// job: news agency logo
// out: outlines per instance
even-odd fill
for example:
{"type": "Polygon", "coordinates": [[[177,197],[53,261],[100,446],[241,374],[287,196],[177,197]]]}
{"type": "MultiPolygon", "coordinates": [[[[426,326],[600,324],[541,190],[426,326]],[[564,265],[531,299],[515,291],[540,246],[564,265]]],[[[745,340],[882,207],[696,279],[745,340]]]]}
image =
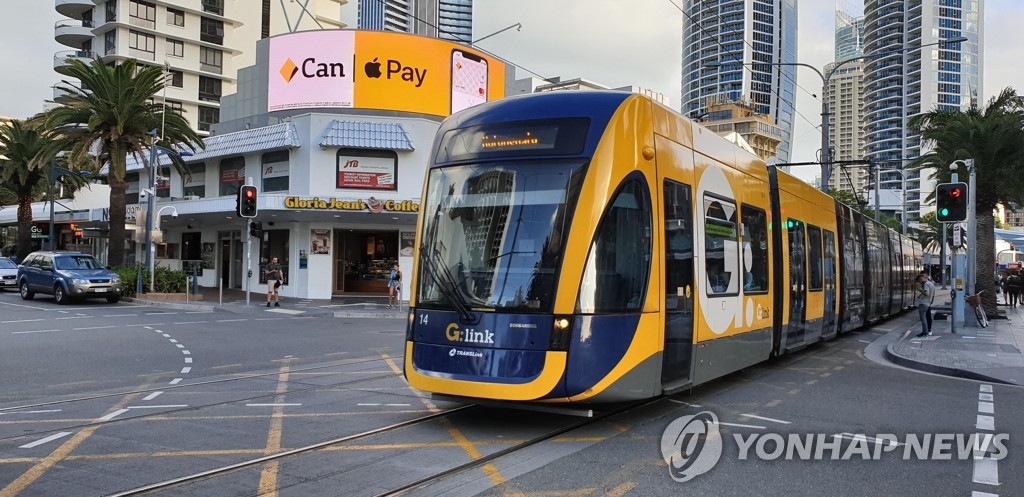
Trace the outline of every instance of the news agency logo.
{"type": "MultiPolygon", "coordinates": [[[[937,433],[896,435],[892,434],[878,434],[872,435],[848,433],[833,434],[815,433],[755,433],[751,434],[733,433],[731,438],[735,443],[738,461],[823,461],[834,460],[876,461],[887,457],[910,461],[936,461],[1001,460],[1007,457],[1010,438],[1008,433],[937,433]]],[[[661,439],[661,451],[673,481],[686,482],[713,469],[722,456],[724,439],[719,430],[720,423],[714,413],[706,411],[677,418],[666,427],[661,439]]]]}
{"type": "Polygon", "coordinates": [[[663,433],[661,440],[662,455],[668,466],[671,478],[678,482],[685,482],[709,471],[717,464],[721,456],[723,448],[717,416],[713,412],[706,411],[693,415],[683,416],[672,421],[663,433]]]}

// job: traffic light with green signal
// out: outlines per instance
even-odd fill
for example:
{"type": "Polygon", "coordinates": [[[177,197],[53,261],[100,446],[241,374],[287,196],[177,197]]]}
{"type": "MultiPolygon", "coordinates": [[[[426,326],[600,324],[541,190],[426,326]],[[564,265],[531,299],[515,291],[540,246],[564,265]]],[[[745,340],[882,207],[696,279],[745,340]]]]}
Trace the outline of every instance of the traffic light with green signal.
{"type": "Polygon", "coordinates": [[[967,219],[968,207],[968,189],[966,183],[943,183],[936,186],[936,219],[940,222],[960,222],[967,219]]]}

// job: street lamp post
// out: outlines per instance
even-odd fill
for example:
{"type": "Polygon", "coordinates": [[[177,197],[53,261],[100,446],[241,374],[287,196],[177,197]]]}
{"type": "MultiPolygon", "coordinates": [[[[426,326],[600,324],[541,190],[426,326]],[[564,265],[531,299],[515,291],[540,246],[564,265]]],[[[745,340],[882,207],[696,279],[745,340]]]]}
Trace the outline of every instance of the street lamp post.
{"type": "MultiPolygon", "coordinates": [[[[159,153],[174,157],[182,157],[193,155],[186,151],[178,152],[159,146],[154,143],[150,149],[149,174],[149,190],[147,200],[147,214],[145,238],[145,265],[151,278],[149,291],[153,292],[154,284],[152,276],[155,271],[154,261],[155,257],[155,247],[152,243],[152,235],[156,190],[156,176],[159,169],[157,163],[159,153]]],[[[138,272],[136,294],[142,294],[141,266],[138,272]]],[[[148,133],[155,138],[157,129],[148,133]]]]}
{"type": "Polygon", "coordinates": [[[90,173],[86,171],[77,172],[56,166],[56,158],[50,160],[50,175],[48,189],[50,215],[49,216],[49,233],[48,237],[50,250],[56,250],[55,225],[55,217],[54,206],[55,202],[54,195],[54,189],[56,181],[62,176],[69,174],[81,176],[88,176],[90,173]]]}
{"type": "MultiPolygon", "coordinates": [[[[821,190],[827,193],[829,189],[828,185],[831,173],[830,126],[830,111],[828,103],[828,86],[831,78],[843,65],[855,61],[872,58],[882,57],[935,45],[956,43],[967,41],[967,37],[957,37],[912,47],[906,47],[902,49],[876,54],[850,58],[839,62],[827,74],[823,74],[820,70],[810,64],[795,62],[778,62],[774,63],[766,62],[747,63],[740,61],[726,62],[748,65],[793,66],[801,66],[811,68],[822,80],[822,108],[821,117],[822,145],[820,158],[821,168],[821,190]]],[[[720,62],[714,62],[703,65],[709,68],[720,67],[724,64],[720,62]]]]}

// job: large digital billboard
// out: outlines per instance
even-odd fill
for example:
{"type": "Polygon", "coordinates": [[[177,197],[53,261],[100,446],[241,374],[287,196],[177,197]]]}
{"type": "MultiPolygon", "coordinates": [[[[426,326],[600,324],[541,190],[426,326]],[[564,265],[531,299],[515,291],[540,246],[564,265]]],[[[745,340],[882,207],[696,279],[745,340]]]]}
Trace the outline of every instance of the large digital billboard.
{"type": "Polygon", "coordinates": [[[349,30],[325,30],[293,33],[274,37],[269,40],[268,97],[268,111],[314,108],[360,108],[403,111],[445,116],[483,102],[499,99],[504,96],[505,68],[503,63],[465,46],[442,40],[398,33],[349,30]]]}

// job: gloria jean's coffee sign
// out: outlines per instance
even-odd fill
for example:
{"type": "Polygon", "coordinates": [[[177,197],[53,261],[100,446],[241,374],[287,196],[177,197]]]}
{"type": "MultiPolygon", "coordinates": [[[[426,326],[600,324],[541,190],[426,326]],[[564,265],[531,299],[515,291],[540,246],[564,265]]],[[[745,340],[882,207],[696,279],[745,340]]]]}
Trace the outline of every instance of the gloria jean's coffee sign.
{"type": "Polygon", "coordinates": [[[419,203],[411,200],[379,200],[372,197],[365,199],[354,199],[322,198],[318,197],[306,198],[294,196],[285,197],[285,207],[289,209],[306,210],[366,211],[373,213],[389,212],[416,213],[419,209],[419,203]]]}

